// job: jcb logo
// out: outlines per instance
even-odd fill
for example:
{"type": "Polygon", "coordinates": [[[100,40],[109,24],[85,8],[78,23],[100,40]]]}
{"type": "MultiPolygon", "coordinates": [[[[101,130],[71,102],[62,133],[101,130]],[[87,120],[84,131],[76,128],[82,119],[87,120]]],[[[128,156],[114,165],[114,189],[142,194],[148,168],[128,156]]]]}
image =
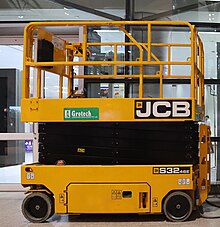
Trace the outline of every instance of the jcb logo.
{"type": "Polygon", "coordinates": [[[150,118],[148,119],[157,118],[191,118],[191,100],[177,100],[173,101],[169,100],[165,101],[158,101],[136,100],[135,103],[135,119],[143,119],[150,118]]]}

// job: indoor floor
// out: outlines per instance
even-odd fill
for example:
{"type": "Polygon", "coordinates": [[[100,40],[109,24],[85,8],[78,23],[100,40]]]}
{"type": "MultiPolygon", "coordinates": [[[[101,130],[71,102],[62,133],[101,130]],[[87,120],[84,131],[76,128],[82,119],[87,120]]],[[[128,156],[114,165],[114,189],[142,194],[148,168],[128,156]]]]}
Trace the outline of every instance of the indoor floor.
{"type": "MultiPolygon", "coordinates": [[[[191,226],[200,227],[220,227],[220,218],[211,219],[207,219],[199,217],[197,213],[193,213],[191,220],[183,223],[176,223],[168,222],[163,215],[149,215],[143,216],[126,214],[122,215],[82,215],[78,216],[68,215],[55,215],[51,218],[46,223],[36,224],[31,223],[26,220],[23,216],[21,212],[21,204],[24,197],[25,196],[23,192],[0,192],[0,227],[24,227],[28,226],[33,227],[57,227],[84,226],[88,227],[93,226],[115,226],[122,226],[126,227],[129,226],[133,227],[138,226],[144,226],[148,227],[153,226],[170,226],[187,227],[191,226]]],[[[220,208],[210,212],[214,216],[220,216],[220,208]]]]}

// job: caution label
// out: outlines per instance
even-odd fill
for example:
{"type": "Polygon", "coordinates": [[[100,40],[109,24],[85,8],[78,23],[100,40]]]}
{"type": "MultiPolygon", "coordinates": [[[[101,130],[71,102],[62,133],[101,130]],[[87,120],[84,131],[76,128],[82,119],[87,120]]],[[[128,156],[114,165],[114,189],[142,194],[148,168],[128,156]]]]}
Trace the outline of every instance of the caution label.
{"type": "Polygon", "coordinates": [[[152,206],[154,207],[158,207],[158,197],[153,197],[152,200],[152,206]]]}
{"type": "Polygon", "coordinates": [[[77,148],[77,152],[80,153],[85,153],[86,149],[84,148],[77,148]]]}
{"type": "Polygon", "coordinates": [[[112,200],[115,200],[122,199],[122,190],[112,190],[111,195],[112,200]]]}
{"type": "Polygon", "coordinates": [[[65,197],[64,193],[60,193],[59,196],[59,203],[64,203],[64,195],[65,197]]]}

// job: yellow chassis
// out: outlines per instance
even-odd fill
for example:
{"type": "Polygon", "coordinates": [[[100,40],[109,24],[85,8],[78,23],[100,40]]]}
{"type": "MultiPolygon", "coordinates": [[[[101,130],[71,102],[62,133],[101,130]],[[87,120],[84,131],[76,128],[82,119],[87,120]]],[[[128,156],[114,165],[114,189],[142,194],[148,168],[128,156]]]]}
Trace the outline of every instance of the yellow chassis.
{"type": "MultiPolygon", "coordinates": [[[[72,213],[158,213],[162,213],[162,208],[163,200],[168,193],[172,191],[186,191],[192,198],[196,185],[196,180],[195,173],[192,165],[158,166],[132,166],[134,165],[100,166],[97,165],[93,166],[70,166],[38,165],[26,165],[22,167],[22,186],[31,186],[30,192],[42,190],[46,192],[54,194],[55,208],[55,213],[63,214],[72,213]],[[177,174],[173,172],[181,167],[188,167],[190,172],[187,174],[177,174]],[[141,197],[141,193],[146,193],[146,207],[144,207],[141,197]],[[131,192],[131,197],[123,197],[123,191],[131,192]],[[174,173],[163,173],[171,171],[174,173]]],[[[205,202],[200,199],[200,203],[205,202]]]]}
{"type": "MultiPolygon", "coordinates": [[[[166,216],[171,220],[177,221],[179,218],[168,217],[165,204],[169,202],[170,197],[184,197],[190,205],[191,210],[202,204],[206,199],[210,190],[210,179],[209,172],[210,166],[209,159],[210,139],[210,131],[208,126],[204,125],[200,125],[200,156],[198,165],[102,165],[43,165],[39,164],[25,165],[21,167],[21,182],[24,187],[31,187],[27,192],[38,197],[43,195],[43,197],[48,196],[47,203],[55,208],[49,213],[68,214],[97,213],[144,213],[153,214],[165,212],[166,216]]],[[[34,222],[40,222],[45,220],[50,217],[49,215],[44,219],[29,218],[26,214],[29,206],[24,204],[29,203],[32,198],[27,198],[23,203],[22,209],[26,218],[34,222]]],[[[185,220],[188,215],[179,220],[185,220]]],[[[39,204],[34,206],[38,208],[39,204]]]]}

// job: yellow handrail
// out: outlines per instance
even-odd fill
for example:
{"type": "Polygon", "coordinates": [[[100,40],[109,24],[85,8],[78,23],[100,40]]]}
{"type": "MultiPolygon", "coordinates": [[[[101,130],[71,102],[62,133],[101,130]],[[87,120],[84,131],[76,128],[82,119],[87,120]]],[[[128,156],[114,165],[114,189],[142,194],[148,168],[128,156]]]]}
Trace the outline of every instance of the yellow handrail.
{"type": "Polygon", "coordinates": [[[204,53],[202,41],[198,35],[194,26],[187,22],[161,21],[76,21],[70,22],[66,22],[32,22],[26,26],[24,36],[24,47],[22,91],[22,97],[26,99],[31,98],[30,91],[30,78],[31,68],[36,68],[37,75],[37,87],[36,98],[44,99],[42,92],[42,81],[41,77],[43,71],[50,72],[59,75],[59,98],[63,100],[63,78],[67,76],[68,82],[67,88],[69,97],[71,94],[73,83],[73,67],[76,66],[90,67],[95,66],[103,67],[105,66],[112,67],[112,73],[105,75],[94,73],[90,75],[79,74],[74,77],[78,79],[127,79],[139,79],[139,98],[144,98],[145,91],[144,88],[144,81],[147,79],[155,79],[159,80],[159,98],[164,99],[164,79],[190,79],[190,97],[193,103],[192,106],[193,112],[196,112],[196,106],[204,108],[204,53]],[[168,29],[171,26],[188,28],[189,39],[189,43],[179,43],[171,41],[165,42],[156,42],[152,34],[155,28],[164,28],[168,29]],[[112,41],[108,42],[90,42],[88,39],[88,30],[92,25],[96,28],[109,27],[109,29],[117,30],[124,33],[128,38],[130,42],[116,42],[112,41]],[[45,30],[49,27],[64,27],[66,26],[73,26],[77,28],[82,27],[82,33],[83,41],[71,43],[45,30]],[[37,61],[37,57],[34,50],[38,48],[36,44],[40,39],[44,39],[54,45],[53,61],[37,61]],[[100,47],[109,46],[113,48],[113,55],[111,61],[99,60],[92,60],[90,50],[94,46],[100,47]],[[132,48],[137,47],[138,53],[135,59],[118,60],[118,47],[128,47],[132,48]],[[136,39],[129,32],[125,30],[125,25],[147,27],[143,34],[147,36],[146,41],[136,39]],[[188,57],[185,59],[177,58],[176,60],[172,49],[177,47],[190,52],[188,57]],[[187,74],[175,73],[175,67],[189,67],[191,71],[187,74]],[[124,75],[117,72],[118,67],[129,67],[130,71],[124,75]],[[145,69],[149,67],[159,68],[155,73],[146,73],[145,69]],[[163,58],[155,52],[157,47],[159,53],[163,47],[163,58]],[[77,55],[81,59],[78,61],[73,61],[77,55]],[[39,38],[38,33],[41,32],[39,38]]]}

